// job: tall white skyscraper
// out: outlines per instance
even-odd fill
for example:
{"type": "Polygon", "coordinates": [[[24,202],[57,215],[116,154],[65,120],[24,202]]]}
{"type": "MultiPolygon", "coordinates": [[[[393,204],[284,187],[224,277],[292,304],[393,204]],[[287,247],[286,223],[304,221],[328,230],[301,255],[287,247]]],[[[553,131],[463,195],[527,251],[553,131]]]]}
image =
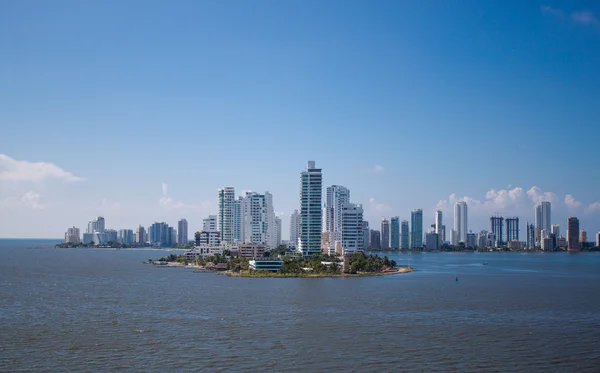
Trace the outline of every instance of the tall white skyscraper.
{"type": "Polygon", "coordinates": [[[408,249],[409,247],[410,242],[409,229],[409,223],[407,220],[403,220],[400,225],[401,225],[400,230],[400,248],[403,249],[408,249]]]}
{"type": "Polygon", "coordinates": [[[143,244],[145,244],[147,241],[147,234],[145,228],[142,226],[140,224],[136,230],[135,237],[136,243],[143,244]]]}
{"type": "Polygon", "coordinates": [[[300,216],[298,212],[298,210],[294,210],[294,211],[290,216],[290,234],[289,247],[294,249],[297,248],[298,244],[298,239],[300,232],[300,216]]]}
{"type": "Polygon", "coordinates": [[[423,220],[422,209],[418,209],[411,212],[411,226],[410,241],[410,245],[411,249],[421,249],[423,246],[423,220]]]}
{"type": "Polygon", "coordinates": [[[245,196],[241,199],[241,226],[243,230],[242,235],[242,241],[245,243],[251,243],[262,244],[270,248],[277,248],[276,218],[274,212],[272,199],[272,195],[268,192],[261,194],[254,192],[247,192],[245,196]]]}
{"type": "Polygon", "coordinates": [[[105,220],[104,218],[100,216],[95,220],[90,221],[88,224],[87,232],[85,233],[103,233],[105,230],[105,220]]]}
{"type": "Polygon", "coordinates": [[[75,227],[71,227],[73,228],[68,228],[67,232],[65,234],[65,243],[80,243],[81,241],[80,233],[80,229],[75,227]]]}
{"type": "Polygon", "coordinates": [[[326,197],[326,202],[324,210],[325,212],[325,220],[324,231],[330,232],[329,236],[330,238],[330,252],[335,252],[335,241],[342,241],[342,210],[344,205],[350,202],[350,191],[345,187],[338,185],[333,185],[327,188],[326,197]]]}
{"type": "Polygon", "coordinates": [[[203,219],[203,226],[202,231],[211,232],[217,231],[217,215],[209,215],[208,217],[203,219]]]}
{"type": "Polygon", "coordinates": [[[218,189],[218,230],[221,234],[222,243],[234,243],[233,234],[233,216],[235,200],[235,191],[233,187],[226,187],[218,189]]]}
{"type": "Polygon", "coordinates": [[[536,231],[540,231],[544,229],[548,232],[551,232],[551,202],[545,201],[538,204],[535,209],[536,211],[536,231]]]}
{"type": "Polygon", "coordinates": [[[300,184],[300,233],[298,249],[304,256],[319,254],[321,250],[322,214],[321,205],[322,207],[322,170],[315,168],[315,161],[308,161],[306,170],[301,173],[300,184]]]}
{"type": "Polygon", "coordinates": [[[468,228],[467,205],[465,201],[460,201],[455,204],[454,213],[454,229],[457,233],[459,242],[462,242],[466,244],[466,240],[468,228]]]}
{"type": "Polygon", "coordinates": [[[183,245],[187,243],[188,241],[188,223],[186,219],[181,219],[178,223],[178,237],[177,241],[179,245],[183,245]]]}
{"type": "MultiPolygon", "coordinates": [[[[364,250],[363,218],[363,212],[362,205],[360,205],[349,203],[347,203],[342,206],[342,230],[341,241],[344,254],[351,254],[364,250]]],[[[332,254],[331,249],[329,254],[332,254]]]]}

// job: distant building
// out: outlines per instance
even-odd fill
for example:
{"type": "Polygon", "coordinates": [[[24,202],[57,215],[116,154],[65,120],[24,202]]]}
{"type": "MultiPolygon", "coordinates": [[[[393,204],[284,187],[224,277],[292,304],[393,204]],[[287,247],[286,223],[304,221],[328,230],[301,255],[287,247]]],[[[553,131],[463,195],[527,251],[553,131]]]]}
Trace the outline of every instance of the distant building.
{"type": "Polygon", "coordinates": [[[105,220],[103,217],[99,216],[96,220],[93,220],[88,223],[87,233],[93,233],[97,232],[99,233],[103,233],[105,229],[105,220]]]}
{"type": "Polygon", "coordinates": [[[321,209],[322,203],[322,170],[315,167],[315,161],[308,161],[306,170],[301,173],[300,182],[300,203],[301,207],[300,216],[300,232],[298,250],[304,256],[308,256],[321,253],[322,213],[321,209]]]}
{"type": "Polygon", "coordinates": [[[119,242],[118,237],[118,233],[116,230],[112,229],[104,229],[105,242],[108,243],[115,243],[119,242]]]}
{"type": "Polygon", "coordinates": [[[368,221],[363,220],[363,246],[365,249],[366,251],[369,247],[370,249],[370,232],[369,225],[368,221]]]}
{"type": "Polygon", "coordinates": [[[508,242],[508,248],[512,250],[522,250],[523,248],[523,243],[520,241],[516,240],[512,240],[508,242]]]}
{"type": "Polygon", "coordinates": [[[373,250],[380,250],[381,248],[381,243],[380,232],[377,230],[371,230],[370,237],[370,244],[371,244],[370,248],[373,250]]]}
{"type": "Polygon", "coordinates": [[[551,203],[547,201],[543,201],[535,207],[536,219],[535,223],[536,227],[536,235],[537,241],[541,243],[541,232],[544,228],[549,234],[551,231],[551,203]]]}
{"type": "Polygon", "coordinates": [[[567,241],[565,237],[561,236],[556,239],[556,247],[563,249],[567,248],[567,241]]]}
{"type": "Polygon", "coordinates": [[[263,257],[266,250],[266,248],[264,245],[260,244],[245,243],[238,245],[239,256],[247,258],[259,258],[263,257]]]}
{"type": "Polygon", "coordinates": [[[600,233],[599,231],[596,235],[596,246],[599,247],[600,247],[600,233]]]}
{"type": "Polygon", "coordinates": [[[502,246],[503,242],[503,232],[504,218],[499,216],[492,216],[490,219],[490,223],[491,231],[496,237],[497,241],[495,245],[494,246],[498,247],[502,246]]]}
{"type": "Polygon", "coordinates": [[[467,233],[467,240],[465,244],[467,247],[472,248],[476,248],[478,243],[478,239],[477,234],[470,232],[471,233],[467,233]]]}
{"type": "Polygon", "coordinates": [[[459,236],[458,232],[454,229],[451,230],[450,240],[450,244],[454,246],[457,246],[459,243],[459,236]]]}
{"type": "Polygon", "coordinates": [[[440,247],[439,246],[439,238],[438,234],[434,232],[431,232],[426,234],[426,250],[429,251],[438,251],[440,247]]]}
{"type": "Polygon", "coordinates": [[[390,229],[390,248],[396,250],[400,248],[400,221],[398,216],[391,218],[390,229]]]}
{"type": "Polygon", "coordinates": [[[479,232],[477,236],[477,247],[487,247],[488,241],[488,231],[484,230],[483,230],[479,232]]]}
{"type": "Polygon", "coordinates": [[[202,231],[195,233],[195,246],[221,246],[221,236],[220,232],[216,231],[202,231]]]}
{"type": "Polygon", "coordinates": [[[181,219],[178,223],[178,238],[177,240],[178,244],[183,245],[187,243],[188,239],[188,223],[186,219],[181,219]]]}
{"type": "Polygon", "coordinates": [[[363,239],[363,210],[362,205],[350,203],[345,203],[342,207],[342,212],[341,241],[344,254],[352,254],[356,252],[361,252],[365,250],[363,239]]]}
{"type": "Polygon", "coordinates": [[[72,228],[68,228],[66,233],[65,234],[65,243],[75,243],[77,244],[81,242],[80,235],[80,229],[73,226],[72,228]]]}
{"type": "Polygon", "coordinates": [[[550,237],[548,237],[542,239],[542,243],[541,246],[542,250],[547,251],[554,251],[554,239],[550,237]]]}
{"type": "Polygon", "coordinates": [[[405,250],[409,249],[410,240],[409,237],[409,223],[406,219],[401,222],[400,237],[401,241],[400,244],[400,248],[405,250]]]}
{"type": "Polygon", "coordinates": [[[534,249],[536,246],[536,232],[535,227],[533,224],[529,224],[529,222],[527,222],[526,229],[526,245],[528,249],[534,249]]]}
{"type": "Polygon", "coordinates": [[[321,250],[322,254],[328,254],[326,255],[333,254],[330,252],[331,244],[331,232],[329,231],[323,231],[321,234],[321,250]]]}
{"type": "Polygon", "coordinates": [[[485,243],[484,247],[489,247],[491,248],[496,247],[497,239],[494,233],[490,232],[487,233],[486,244],[485,243]]]}
{"type": "Polygon", "coordinates": [[[423,245],[423,214],[422,209],[416,209],[411,212],[411,226],[410,241],[410,245],[411,249],[422,249],[423,245]]]}
{"type": "Polygon", "coordinates": [[[148,230],[148,234],[150,243],[154,246],[158,246],[169,247],[175,244],[176,237],[174,233],[175,230],[166,223],[164,222],[156,222],[150,226],[148,230]]]}
{"type": "Polygon", "coordinates": [[[388,250],[390,247],[390,225],[388,220],[384,218],[383,218],[381,222],[381,246],[382,250],[388,250]]]}
{"type": "Polygon", "coordinates": [[[281,218],[277,217],[275,217],[275,237],[276,247],[278,247],[281,245],[282,241],[282,222],[281,218]]]}
{"type": "Polygon", "coordinates": [[[580,247],[585,245],[587,242],[587,232],[583,229],[581,229],[579,238],[580,246],[580,247]]]}
{"type": "Polygon", "coordinates": [[[345,205],[350,203],[350,192],[348,188],[340,185],[333,185],[326,188],[326,198],[324,210],[324,222],[323,231],[330,231],[330,251],[333,255],[335,251],[335,241],[342,241],[342,213],[345,205]]]}
{"type": "Polygon", "coordinates": [[[551,228],[551,233],[555,235],[556,238],[560,237],[560,229],[558,224],[553,224],[551,228]]]}
{"type": "Polygon", "coordinates": [[[202,231],[210,232],[212,231],[216,231],[218,230],[217,223],[217,215],[209,215],[208,217],[203,219],[203,226],[202,231]]]}
{"type": "Polygon", "coordinates": [[[505,219],[506,225],[506,241],[508,242],[515,241],[519,241],[519,218],[517,217],[508,217],[505,219]]]}
{"type": "Polygon", "coordinates": [[[122,229],[118,231],[118,241],[123,244],[127,244],[128,245],[133,243],[135,239],[134,235],[133,230],[129,229],[122,229]]]}
{"type": "Polygon", "coordinates": [[[298,243],[298,239],[300,231],[300,216],[298,212],[298,210],[294,210],[294,211],[290,216],[290,235],[289,248],[293,248],[293,249],[297,248],[298,243]]]}
{"type": "Polygon", "coordinates": [[[280,270],[283,264],[283,259],[265,258],[256,258],[249,261],[249,268],[253,270],[263,270],[275,272],[280,270]]]}
{"type": "Polygon", "coordinates": [[[454,215],[454,229],[458,234],[458,238],[459,242],[466,243],[466,237],[468,230],[468,220],[467,211],[468,213],[467,204],[465,201],[460,201],[455,204],[454,215]]]}
{"type": "Polygon", "coordinates": [[[569,217],[568,219],[567,242],[569,251],[578,251],[580,248],[579,235],[578,237],[579,231],[579,222],[578,218],[574,217],[569,217]]]}
{"type": "Polygon", "coordinates": [[[227,243],[234,243],[234,237],[233,233],[234,223],[234,215],[235,193],[234,187],[226,187],[218,189],[218,219],[217,228],[220,233],[221,231],[221,241],[227,243]]]}
{"type": "Polygon", "coordinates": [[[144,244],[148,241],[147,236],[147,234],[145,229],[143,226],[139,225],[137,229],[136,227],[135,239],[136,243],[140,244],[144,244]]]}

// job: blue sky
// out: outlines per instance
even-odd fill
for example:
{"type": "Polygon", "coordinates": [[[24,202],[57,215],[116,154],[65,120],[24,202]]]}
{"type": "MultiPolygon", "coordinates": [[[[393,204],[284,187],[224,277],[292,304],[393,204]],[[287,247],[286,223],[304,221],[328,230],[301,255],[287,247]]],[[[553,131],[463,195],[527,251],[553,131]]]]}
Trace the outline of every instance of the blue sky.
{"type": "Polygon", "coordinates": [[[412,208],[423,208],[425,223],[431,223],[437,205],[446,212],[445,225],[452,227],[452,202],[465,197],[469,203],[470,230],[488,228],[489,215],[495,212],[520,216],[523,223],[533,219],[533,203],[542,199],[553,200],[553,222],[565,227],[567,215],[579,215],[582,227],[593,233],[600,230],[600,199],[597,141],[600,135],[600,5],[593,1],[511,1],[494,3],[479,1],[222,1],[218,2],[100,1],[4,1],[0,3],[0,157],[0,237],[60,237],[68,226],[84,227],[95,215],[105,215],[108,228],[132,228],[159,220],[174,224],[183,216],[190,222],[190,233],[199,228],[203,217],[216,211],[216,189],[233,185],[238,190],[271,191],[286,228],[289,214],[298,204],[299,173],[310,158],[323,168],[325,185],[340,184],[350,188],[353,202],[362,203],[371,225],[378,226],[380,218],[397,215],[408,220],[412,208]]]}

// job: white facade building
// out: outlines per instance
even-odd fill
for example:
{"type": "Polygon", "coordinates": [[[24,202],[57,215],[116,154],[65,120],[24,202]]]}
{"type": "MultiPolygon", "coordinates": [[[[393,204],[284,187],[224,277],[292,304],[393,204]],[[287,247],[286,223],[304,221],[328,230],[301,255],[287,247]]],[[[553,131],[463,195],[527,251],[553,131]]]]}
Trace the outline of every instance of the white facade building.
{"type": "Polygon", "coordinates": [[[277,217],[275,217],[275,226],[276,244],[276,248],[280,246],[282,242],[282,237],[281,239],[282,233],[282,222],[281,218],[277,217]]]}
{"type": "Polygon", "coordinates": [[[460,201],[455,204],[454,215],[454,229],[458,234],[458,238],[459,242],[462,242],[466,244],[467,235],[468,229],[467,206],[466,202],[460,201]]]}
{"type": "Polygon", "coordinates": [[[137,229],[136,227],[135,240],[135,242],[139,244],[145,244],[147,241],[147,234],[145,229],[143,226],[139,225],[137,229]]]}
{"type": "Polygon", "coordinates": [[[122,229],[118,231],[118,241],[123,244],[132,244],[134,241],[135,237],[132,229],[122,229]]]}
{"type": "Polygon", "coordinates": [[[73,228],[68,228],[67,232],[65,234],[65,243],[79,243],[81,242],[80,229],[75,227],[71,227],[73,228]]]}
{"type": "Polygon", "coordinates": [[[216,231],[203,231],[195,233],[195,246],[221,246],[221,237],[220,232],[216,231]]]}
{"type": "MultiPolygon", "coordinates": [[[[365,250],[364,244],[363,223],[363,210],[362,205],[347,203],[342,208],[342,227],[341,242],[344,255],[345,254],[351,254],[365,250]]],[[[330,249],[330,255],[335,254],[335,245],[333,250],[330,249]]]]}
{"type": "Polygon", "coordinates": [[[218,212],[217,223],[218,230],[221,234],[222,242],[229,243],[234,243],[234,238],[233,232],[234,224],[234,213],[235,195],[235,191],[233,187],[225,187],[218,190],[218,212]]]}
{"type": "Polygon", "coordinates": [[[315,161],[308,161],[307,167],[305,171],[301,172],[300,183],[300,230],[298,250],[303,256],[307,256],[320,253],[321,249],[322,213],[321,207],[322,205],[322,170],[315,167],[315,161]]]}
{"type": "Polygon", "coordinates": [[[451,230],[450,240],[450,244],[454,246],[457,246],[459,243],[459,237],[458,232],[454,229],[451,230]]]}
{"type": "MultiPolygon", "coordinates": [[[[544,201],[535,206],[535,210],[536,222],[535,220],[536,236],[540,236],[540,239],[544,237],[541,236],[541,231],[545,229],[549,234],[551,231],[551,202],[544,201]]],[[[542,242],[539,242],[540,247],[542,242]]]]}
{"type": "Polygon", "coordinates": [[[330,253],[335,251],[335,241],[341,241],[342,237],[342,210],[344,205],[350,202],[350,192],[348,188],[338,185],[333,185],[328,187],[326,193],[326,202],[324,210],[324,231],[330,232],[330,253]]]}
{"type": "Polygon", "coordinates": [[[95,220],[93,220],[88,223],[87,233],[96,233],[94,232],[103,233],[105,230],[105,220],[103,217],[99,217],[95,220]]]}
{"type": "Polygon", "coordinates": [[[298,244],[298,240],[300,232],[300,216],[298,212],[298,210],[294,210],[294,211],[290,216],[290,231],[289,248],[297,248],[298,244]]]}
{"type": "Polygon", "coordinates": [[[209,215],[208,217],[203,219],[203,226],[202,231],[204,231],[211,232],[218,231],[217,220],[217,215],[209,215]]]}
{"type": "Polygon", "coordinates": [[[241,242],[248,243],[252,243],[265,245],[269,250],[278,247],[277,240],[277,235],[276,218],[273,206],[272,195],[268,192],[261,194],[254,192],[247,192],[245,196],[240,201],[240,206],[241,218],[240,222],[241,232],[241,242]]]}

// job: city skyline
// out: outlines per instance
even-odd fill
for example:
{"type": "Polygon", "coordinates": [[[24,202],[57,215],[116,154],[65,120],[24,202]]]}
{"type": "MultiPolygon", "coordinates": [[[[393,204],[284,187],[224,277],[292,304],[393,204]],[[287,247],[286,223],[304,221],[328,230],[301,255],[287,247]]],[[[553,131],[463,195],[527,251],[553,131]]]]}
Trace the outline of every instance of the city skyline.
{"type": "Polygon", "coordinates": [[[565,228],[569,216],[578,216],[581,227],[595,233],[600,225],[600,199],[595,140],[599,135],[600,73],[596,67],[600,54],[599,5],[581,1],[561,2],[551,6],[527,2],[500,3],[474,2],[465,4],[383,1],[375,5],[363,1],[280,4],[259,0],[232,4],[188,2],[122,6],[110,1],[79,6],[74,2],[36,6],[14,1],[0,4],[0,17],[4,74],[0,91],[2,134],[0,138],[0,237],[63,237],[66,228],[74,225],[82,231],[93,216],[104,215],[113,227],[131,229],[157,221],[176,226],[180,218],[187,218],[190,234],[202,227],[202,218],[219,213],[214,191],[225,186],[272,193],[282,227],[288,227],[290,213],[299,208],[297,176],[307,159],[314,159],[324,171],[323,185],[343,185],[352,190],[352,202],[363,205],[363,217],[377,230],[382,218],[408,220],[413,209],[422,209],[424,228],[435,222],[435,209],[443,211],[448,241],[455,202],[464,198],[468,207],[469,230],[489,229],[489,217],[495,215],[520,217],[520,231],[535,221],[534,206],[544,199],[552,202],[552,222],[565,228]],[[500,163],[493,159],[501,151],[500,163]]]}

